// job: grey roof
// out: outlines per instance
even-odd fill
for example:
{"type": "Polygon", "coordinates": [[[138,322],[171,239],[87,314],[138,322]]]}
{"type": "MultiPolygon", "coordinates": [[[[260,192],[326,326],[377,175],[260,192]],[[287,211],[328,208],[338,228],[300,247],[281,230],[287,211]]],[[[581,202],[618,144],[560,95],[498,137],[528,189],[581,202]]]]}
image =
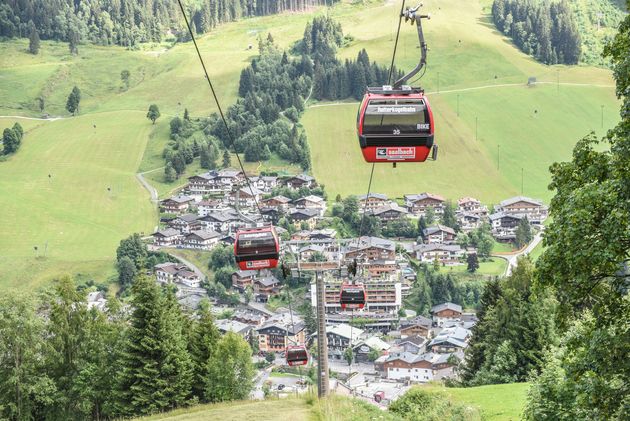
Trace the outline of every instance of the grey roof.
{"type": "Polygon", "coordinates": [[[279,280],[273,276],[267,276],[257,279],[255,282],[259,283],[264,286],[267,287],[275,285],[279,283],[279,280]]]}
{"type": "Polygon", "coordinates": [[[292,200],[282,195],[278,195],[267,199],[262,200],[265,201],[267,201],[274,200],[285,203],[288,203],[292,200]]]}
{"type": "Polygon", "coordinates": [[[199,305],[202,300],[207,299],[207,296],[198,294],[191,294],[193,295],[188,295],[179,299],[178,301],[180,305],[192,309],[196,309],[200,306],[199,305]]]}
{"type": "Polygon", "coordinates": [[[391,211],[395,211],[403,214],[407,214],[408,212],[407,210],[394,203],[395,204],[390,204],[378,207],[373,212],[374,215],[378,215],[387,212],[391,211]]]}
{"type": "Polygon", "coordinates": [[[186,238],[194,236],[196,236],[202,239],[202,240],[206,240],[219,237],[222,235],[214,231],[207,231],[203,230],[201,231],[194,231],[187,235],[186,234],[186,238]]]}
{"type": "Polygon", "coordinates": [[[448,245],[437,243],[432,244],[422,244],[415,246],[414,250],[421,253],[433,251],[440,250],[452,252],[456,252],[463,251],[459,245],[448,245]]]}
{"type": "Polygon", "coordinates": [[[181,215],[177,218],[175,219],[179,219],[188,223],[190,223],[198,220],[199,218],[200,217],[196,214],[195,214],[190,213],[181,215]]]}
{"type": "Polygon", "coordinates": [[[404,195],[405,200],[407,200],[413,202],[429,198],[432,199],[442,202],[446,200],[441,196],[434,194],[426,192],[424,193],[416,194],[404,195]]]}
{"type": "Polygon", "coordinates": [[[232,273],[235,274],[239,277],[243,278],[244,277],[256,276],[258,271],[254,270],[238,270],[232,273]]]}
{"type": "Polygon", "coordinates": [[[242,171],[236,169],[230,168],[220,170],[217,174],[218,176],[224,178],[232,178],[236,177],[241,174],[242,174],[242,171]]]}
{"type": "Polygon", "coordinates": [[[253,329],[250,325],[235,320],[223,319],[215,320],[215,324],[218,329],[223,332],[245,333],[253,329]]]}
{"type": "Polygon", "coordinates": [[[443,231],[450,234],[455,235],[457,235],[456,234],[455,230],[447,226],[441,225],[442,224],[438,224],[436,225],[430,226],[425,229],[424,230],[424,234],[427,235],[431,235],[438,232],[443,231]]]}
{"type": "Polygon", "coordinates": [[[263,192],[255,187],[253,186],[245,186],[238,189],[239,193],[242,193],[247,194],[253,196],[258,196],[262,194],[263,194],[263,192]]]}
{"type": "Polygon", "coordinates": [[[216,178],[218,176],[214,173],[209,173],[206,173],[195,175],[188,177],[188,180],[190,180],[194,178],[202,178],[206,180],[212,180],[216,178]]]}
{"type": "Polygon", "coordinates": [[[519,219],[517,220],[523,219],[523,217],[519,215],[511,214],[507,214],[503,212],[497,212],[488,216],[491,221],[498,219],[504,218],[505,217],[515,219],[519,219]]]}
{"type": "Polygon", "coordinates": [[[503,207],[506,206],[523,201],[523,202],[527,202],[532,204],[540,206],[544,206],[542,200],[529,198],[530,197],[520,196],[514,196],[516,197],[509,198],[504,200],[500,202],[499,206],[503,207]]]}
{"type": "Polygon", "coordinates": [[[270,318],[260,327],[255,330],[259,331],[271,327],[275,327],[285,331],[292,336],[305,329],[305,325],[303,321],[298,315],[294,314],[292,315],[288,312],[276,314],[270,318]]]}
{"type": "Polygon", "coordinates": [[[300,248],[299,252],[301,253],[309,251],[324,253],[324,247],[319,245],[314,244],[310,244],[300,248]]]}
{"type": "Polygon", "coordinates": [[[426,342],[426,338],[417,335],[413,335],[413,336],[406,337],[405,339],[401,339],[398,341],[398,345],[401,345],[405,343],[411,343],[419,347],[420,347],[426,342]]]}
{"type": "Polygon", "coordinates": [[[172,228],[166,228],[168,229],[160,230],[151,235],[156,236],[168,237],[180,235],[179,231],[172,228]]]}
{"type": "Polygon", "coordinates": [[[462,307],[459,305],[450,302],[446,302],[432,307],[431,312],[432,314],[443,310],[448,309],[462,313],[462,307]]]}
{"type": "Polygon", "coordinates": [[[351,241],[348,245],[348,251],[353,251],[371,247],[376,247],[386,249],[391,251],[395,251],[395,242],[390,240],[378,237],[362,236],[356,241],[351,241]]]}
{"type": "Polygon", "coordinates": [[[405,320],[401,320],[400,325],[401,323],[401,327],[404,327],[418,325],[429,327],[431,327],[432,323],[432,320],[423,316],[417,316],[413,318],[405,320]]]}
{"type": "Polygon", "coordinates": [[[422,361],[426,361],[431,362],[426,353],[421,355],[408,352],[404,352],[399,354],[392,354],[388,357],[386,361],[401,360],[409,364],[411,364],[422,361]]]}
{"type": "Polygon", "coordinates": [[[344,337],[348,339],[352,338],[353,343],[359,339],[359,338],[364,332],[361,328],[353,327],[348,324],[342,323],[332,325],[327,325],[326,330],[327,334],[329,333],[338,335],[344,337]]]}
{"type": "Polygon", "coordinates": [[[317,203],[323,203],[324,201],[325,200],[321,197],[314,195],[307,195],[309,196],[302,197],[295,200],[293,201],[296,203],[302,201],[309,201],[317,203]]]}
{"type": "Polygon", "coordinates": [[[173,201],[179,203],[184,203],[192,201],[194,199],[188,196],[184,196],[180,195],[178,196],[174,196],[170,198],[164,200],[161,202],[173,201]]]}
{"type": "Polygon", "coordinates": [[[290,180],[296,178],[303,181],[309,182],[310,181],[314,181],[315,179],[313,177],[306,174],[299,174],[297,175],[288,179],[290,180]]]}
{"type": "Polygon", "coordinates": [[[452,337],[437,337],[431,341],[428,346],[430,347],[434,345],[438,345],[443,343],[447,343],[455,346],[461,348],[465,348],[469,345],[465,342],[464,342],[452,337]]]}
{"type": "Polygon", "coordinates": [[[387,195],[378,193],[371,193],[368,195],[362,195],[358,196],[358,200],[361,201],[365,200],[367,198],[373,198],[377,199],[386,200],[388,199],[387,195]]]}
{"type": "Polygon", "coordinates": [[[303,209],[294,209],[290,210],[289,215],[289,217],[294,217],[294,215],[300,214],[306,216],[310,218],[315,217],[319,215],[318,211],[314,209],[305,208],[303,209]]]}

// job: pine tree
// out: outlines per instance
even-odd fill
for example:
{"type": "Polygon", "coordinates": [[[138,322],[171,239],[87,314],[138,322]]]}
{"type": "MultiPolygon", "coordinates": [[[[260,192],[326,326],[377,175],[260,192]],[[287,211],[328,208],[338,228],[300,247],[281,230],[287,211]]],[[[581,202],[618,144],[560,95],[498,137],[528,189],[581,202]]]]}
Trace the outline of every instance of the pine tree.
{"type": "Polygon", "coordinates": [[[231,165],[231,158],[227,148],[224,151],[222,161],[222,167],[225,168],[229,168],[231,165]]]}
{"type": "Polygon", "coordinates": [[[14,130],[10,128],[5,128],[3,132],[3,153],[6,155],[14,153],[18,150],[20,144],[18,136],[14,130]]]}
{"type": "Polygon", "coordinates": [[[171,183],[175,181],[177,179],[177,175],[175,171],[171,162],[170,161],[166,163],[164,176],[165,180],[167,183],[171,183]]]}
{"type": "Polygon", "coordinates": [[[117,268],[119,276],[118,279],[119,283],[123,289],[128,287],[132,284],[137,272],[136,267],[134,263],[129,256],[123,256],[117,263],[117,268]]]}
{"type": "Polygon", "coordinates": [[[523,247],[532,241],[533,235],[532,237],[531,227],[528,220],[526,216],[519,221],[516,231],[515,236],[516,236],[515,241],[516,245],[519,249],[523,247]]]}
{"type": "Polygon", "coordinates": [[[457,221],[455,213],[455,209],[452,201],[448,200],[445,204],[443,211],[442,217],[441,218],[442,224],[455,230],[459,232],[459,227],[457,221]]]}
{"type": "Polygon", "coordinates": [[[28,49],[31,54],[36,55],[38,54],[40,47],[40,39],[39,34],[34,24],[31,21],[31,27],[29,37],[29,47],[28,49]]]}
{"type": "Polygon", "coordinates": [[[187,121],[191,121],[190,120],[189,112],[187,108],[185,108],[183,119],[187,121]]]}
{"type": "Polygon", "coordinates": [[[154,125],[156,121],[161,115],[158,106],[155,104],[151,104],[148,110],[146,117],[151,120],[154,125]]]}
{"type": "Polygon", "coordinates": [[[192,392],[194,396],[198,398],[200,402],[209,402],[209,396],[206,395],[206,390],[205,386],[206,380],[209,376],[210,363],[210,359],[214,357],[220,336],[219,332],[214,323],[214,318],[210,310],[210,305],[208,301],[204,299],[201,303],[197,314],[198,318],[193,324],[188,345],[193,364],[193,381],[192,392]]]}
{"type": "Polygon", "coordinates": [[[426,222],[426,225],[429,226],[433,225],[435,221],[435,211],[433,207],[432,206],[428,206],[425,211],[424,213],[424,217],[426,222]]]}
{"type": "Polygon", "coordinates": [[[80,89],[76,86],[74,86],[67,100],[66,109],[73,115],[78,114],[79,110],[79,106],[81,98],[81,93],[80,89]]]}
{"type": "Polygon", "coordinates": [[[422,237],[424,240],[424,231],[427,227],[427,225],[426,220],[424,216],[420,216],[417,223],[417,235],[418,237],[422,237]]]}
{"type": "Polygon", "coordinates": [[[467,271],[471,273],[474,273],[479,267],[479,263],[478,258],[476,253],[470,253],[467,257],[467,271]]]}

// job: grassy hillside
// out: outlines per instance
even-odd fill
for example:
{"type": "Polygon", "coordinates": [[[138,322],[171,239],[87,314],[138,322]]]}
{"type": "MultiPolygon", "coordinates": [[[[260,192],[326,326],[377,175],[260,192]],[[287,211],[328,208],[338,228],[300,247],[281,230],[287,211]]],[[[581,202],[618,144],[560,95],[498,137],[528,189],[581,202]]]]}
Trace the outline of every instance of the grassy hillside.
{"type": "MultiPolygon", "coordinates": [[[[78,56],[69,55],[67,44],[43,41],[39,56],[27,54],[27,39],[0,43],[0,115],[40,116],[38,97],[44,98],[44,113],[66,117],[65,100],[75,84],[82,90],[81,116],[52,122],[20,120],[29,131],[22,149],[7,162],[0,162],[0,201],[10,213],[0,224],[0,285],[32,287],[60,273],[82,274],[103,281],[113,273],[112,257],[118,240],[134,231],[150,231],[156,223],[148,196],[136,181],[133,173],[151,171],[145,175],[163,197],[185,182],[164,183],[161,152],[168,140],[168,120],[188,108],[194,117],[215,111],[192,45],[150,44],[135,52],[116,47],[80,46],[78,56]],[[153,127],[144,116],[150,103],[157,103],[163,115],[153,127]],[[121,70],[131,71],[130,88],[124,90],[120,78],[121,70]],[[34,245],[42,249],[48,240],[47,258],[35,258],[34,245]]],[[[520,192],[520,167],[525,173],[524,194],[548,199],[546,167],[553,161],[567,158],[574,141],[592,128],[601,133],[600,105],[604,105],[604,129],[617,122],[617,108],[609,71],[590,67],[544,67],[515,49],[505,37],[495,31],[487,16],[489,0],[445,3],[429,0],[424,6],[434,17],[425,25],[429,47],[429,68],[421,82],[430,93],[437,121],[437,140],[441,147],[439,162],[420,165],[376,168],[373,189],[394,196],[427,190],[455,198],[466,193],[491,202],[520,192]],[[529,75],[551,84],[529,89],[522,86],[529,75]],[[558,94],[554,84],[558,76],[563,83],[586,83],[598,86],[562,85],[558,94]],[[500,169],[496,166],[498,144],[501,148],[500,169]],[[478,141],[475,137],[475,121],[478,125],[478,141]],[[495,86],[517,83],[521,86],[495,86]]],[[[288,47],[301,37],[306,22],[324,8],[309,13],[262,17],[226,24],[198,41],[224,108],[235,101],[240,72],[257,53],[257,36],[271,32],[280,47],[288,47]]],[[[308,108],[303,118],[311,145],[315,175],[332,195],[362,194],[366,189],[369,166],[361,160],[354,133],[356,104],[325,106],[308,108]]],[[[325,10],[343,24],[343,31],[355,40],[338,52],[341,59],[352,57],[365,47],[373,60],[389,64],[399,4],[376,1],[354,5],[347,2],[325,10]]],[[[404,25],[396,64],[409,70],[416,62],[418,51],[415,30],[404,25]]],[[[247,163],[247,170],[273,169],[294,172],[298,170],[275,158],[267,163],[247,163]]],[[[187,175],[200,170],[197,162],[189,166],[187,175]]],[[[13,119],[2,119],[0,128],[13,124],[13,119]]]]}
{"type": "MultiPolygon", "coordinates": [[[[232,420],[239,421],[248,419],[290,421],[296,420],[341,421],[359,421],[379,419],[385,421],[401,420],[400,418],[369,403],[332,394],[328,399],[321,400],[305,398],[291,398],[278,400],[233,402],[215,405],[203,405],[183,410],[142,418],[143,421],[158,420],[171,421],[232,420]]],[[[479,408],[483,420],[494,421],[509,421],[519,419],[525,402],[527,383],[485,386],[472,388],[448,388],[429,386],[428,390],[442,393],[451,400],[479,408]]]]}
{"type": "MultiPolygon", "coordinates": [[[[585,67],[545,66],[522,54],[494,29],[478,3],[439,3],[431,1],[425,3],[425,9],[435,14],[424,24],[430,49],[428,70],[421,82],[429,94],[436,121],[436,142],[441,146],[438,162],[400,165],[396,170],[386,164],[376,166],[372,191],[386,193],[394,197],[425,191],[436,192],[455,199],[463,195],[472,195],[490,203],[521,192],[521,167],[523,171],[523,192],[527,195],[549,199],[550,195],[546,188],[549,181],[548,167],[552,162],[568,158],[575,141],[592,130],[601,135],[618,121],[618,106],[612,87],[613,82],[607,70],[585,67]],[[530,75],[547,84],[529,88],[525,86],[530,75]],[[601,104],[604,108],[603,130],[601,122],[601,104]],[[568,85],[570,84],[592,84],[597,86],[568,85]],[[553,83],[558,80],[565,84],[558,86],[553,83]]],[[[325,183],[331,195],[363,194],[366,190],[371,166],[364,162],[358,148],[355,131],[357,103],[343,104],[317,104],[308,109],[303,120],[311,143],[315,177],[325,183]],[[328,170],[344,167],[343,175],[328,170]]],[[[354,44],[340,52],[341,57],[354,57],[360,48],[366,48],[371,58],[386,64],[391,58],[395,17],[397,5],[390,4],[363,11],[344,24],[344,31],[356,37],[354,44]]],[[[412,28],[403,26],[396,63],[409,70],[417,59],[417,36],[412,28]]]]}
{"type": "MultiPolygon", "coordinates": [[[[20,120],[27,130],[21,150],[0,165],[0,204],[6,213],[0,221],[0,282],[5,287],[31,286],[59,273],[110,273],[117,243],[130,232],[139,231],[150,232],[155,224],[156,214],[148,198],[148,194],[135,179],[134,174],[142,157],[151,125],[140,112],[113,112],[81,116],[73,119],[42,123],[20,120]]],[[[10,126],[14,120],[0,118],[0,127],[10,126]]]]}

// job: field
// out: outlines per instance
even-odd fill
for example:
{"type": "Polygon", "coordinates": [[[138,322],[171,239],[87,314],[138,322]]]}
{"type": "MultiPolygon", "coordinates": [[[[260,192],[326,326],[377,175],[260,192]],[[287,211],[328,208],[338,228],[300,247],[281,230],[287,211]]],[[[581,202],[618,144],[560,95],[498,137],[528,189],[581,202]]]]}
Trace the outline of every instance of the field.
{"type": "MultiPolygon", "coordinates": [[[[465,195],[472,195],[487,203],[495,203],[509,196],[521,193],[521,174],[524,195],[548,200],[552,193],[547,190],[549,180],[548,167],[552,162],[568,159],[575,141],[592,130],[601,135],[618,121],[618,104],[612,89],[613,82],[608,71],[589,67],[543,66],[521,53],[495,30],[476,2],[430,2],[425,2],[425,9],[435,14],[424,25],[429,46],[428,70],[421,83],[429,94],[436,121],[436,141],[440,147],[438,162],[400,165],[395,169],[385,164],[376,166],[372,190],[397,198],[406,193],[433,192],[455,199],[465,195]],[[536,77],[542,84],[527,88],[528,77],[536,77]]],[[[302,118],[311,144],[315,176],[325,184],[330,195],[364,194],[367,189],[371,165],[364,162],[358,148],[355,131],[357,103],[331,104],[313,104],[302,118]],[[329,168],[344,168],[342,177],[329,168]]],[[[384,63],[389,63],[393,46],[392,27],[398,6],[392,4],[365,10],[343,25],[344,31],[356,37],[355,45],[340,51],[342,57],[355,57],[359,48],[366,48],[371,58],[384,63]]],[[[396,63],[409,70],[417,59],[417,36],[413,29],[403,26],[396,63]]]]}
{"type": "MultiPolygon", "coordinates": [[[[501,258],[494,257],[486,261],[479,260],[479,267],[473,276],[478,275],[499,276],[505,273],[507,266],[507,261],[501,258]]],[[[446,274],[450,273],[455,274],[468,274],[467,269],[467,265],[464,265],[440,267],[440,273],[446,274]]]]}
{"type": "MultiPolygon", "coordinates": [[[[81,116],[68,120],[34,124],[29,121],[25,125],[27,132],[20,152],[0,165],[0,205],[6,212],[0,223],[0,283],[5,287],[31,287],[61,273],[80,274],[95,272],[104,274],[102,280],[113,271],[113,259],[118,242],[131,232],[150,232],[155,225],[156,215],[146,193],[133,177],[143,153],[150,129],[143,115],[137,112],[113,112],[81,116]],[[136,120],[142,121],[145,127],[139,129],[136,120]]],[[[0,119],[0,127],[7,127],[14,120],[0,119]]]]}
{"type": "MultiPolygon", "coordinates": [[[[27,39],[0,42],[0,116],[59,116],[65,119],[54,121],[19,120],[28,131],[22,149],[6,162],[0,162],[0,202],[9,212],[0,224],[0,287],[34,288],[65,272],[104,281],[114,274],[113,257],[118,241],[134,231],[151,232],[157,217],[147,194],[134,177],[140,171],[163,198],[186,181],[164,184],[162,150],[168,141],[168,120],[188,108],[194,117],[216,111],[191,44],[148,44],[133,52],[119,47],[79,46],[79,56],[70,55],[66,43],[43,41],[39,56],[27,54],[27,39]],[[70,118],[65,109],[66,98],[75,84],[82,92],[80,116],[70,118]],[[154,126],[144,117],[150,103],[158,104],[162,116],[154,126]],[[131,72],[129,89],[123,88],[119,75],[123,69],[131,72]],[[44,109],[40,111],[39,98],[44,99],[44,109]]],[[[378,166],[371,190],[399,198],[404,194],[430,191],[454,198],[467,194],[491,203],[520,192],[523,173],[523,194],[549,199],[547,166],[553,161],[568,158],[574,141],[592,129],[600,134],[619,120],[609,71],[590,67],[542,66],[521,53],[494,29],[487,16],[489,1],[439,3],[433,0],[424,3],[433,18],[424,25],[430,49],[428,70],[422,81],[431,99],[437,121],[440,157],[437,163],[398,167],[378,166]],[[529,89],[524,85],[530,75],[545,83],[529,89]]],[[[257,38],[270,32],[282,49],[290,46],[301,37],[306,23],[314,14],[329,13],[355,41],[338,51],[340,59],[353,58],[364,47],[372,59],[386,65],[390,61],[398,4],[374,1],[356,5],[346,2],[331,8],[320,8],[308,13],[261,17],[227,24],[198,40],[224,109],[236,100],[239,74],[256,54],[257,38]]],[[[314,174],[331,195],[363,194],[367,188],[369,166],[361,161],[354,133],[356,104],[311,103],[302,120],[311,144],[314,174]]],[[[407,70],[417,61],[416,34],[410,26],[403,26],[396,63],[407,70]]],[[[299,170],[275,158],[268,163],[247,163],[247,171],[270,169],[295,173],[299,170]]],[[[0,129],[13,124],[14,118],[1,118],[0,129]]],[[[196,161],[184,176],[201,171],[196,161]]]]}
{"type": "Polygon", "coordinates": [[[527,383],[513,383],[466,388],[454,388],[432,387],[432,390],[444,392],[449,398],[455,401],[466,403],[479,407],[481,410],[483,419],[489,421],[514,421],[520,419],[525,404],[528,385],[527,383]]]}
{"type": "MultiPolygon", "coordinates": [[[[140,420],[189,421],[216,419],[239,421],[250,418],[260,420],[297,420],[346,421],[379,419],[384,420],[400,420],[396,416],[364,402],[350,399],[336,395],[332,395],[324,400],[314,399],[313,404],[309,404],[306,399],[289,398],[277,400],[236,402],[213,405],[205,405],[144,418],[140,420]]],[[[490,421],[507,421],[519,419],[525,403],[528,383],[516,383],[468,388],[447,388],[436,386],[420,386],[431,391],[443,393],[454,401],[472,405],[481,409],[482,419],[490,421]]]]}

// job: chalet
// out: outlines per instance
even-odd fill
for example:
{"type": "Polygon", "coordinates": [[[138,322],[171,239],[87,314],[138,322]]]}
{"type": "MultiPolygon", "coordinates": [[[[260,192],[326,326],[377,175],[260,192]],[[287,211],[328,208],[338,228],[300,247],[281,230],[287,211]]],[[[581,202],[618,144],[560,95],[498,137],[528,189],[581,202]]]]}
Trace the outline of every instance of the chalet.
{"type": "Polygon", "coordinates": [[[326,325],[326,333],[329,353],[329,357],[341,359],[345,350],[351,345],[354,347],[360,341],[364,331],[359,328],[351,326],[348,324],[341,323],[333,325],[326,325]]]}
{"type": "Polygon", "coordinates": [[[438,326],[443,326],[446,321],[460,320],[462,313],[462,307],[459,305],[450,302],[446,302],[432,307],[431,311],[433,323],[438,326]]]}
{"type": "Polygon", "coordinates": [[[406,206],[409,212],[416,215],[424,215],[428,207],[432,207],[437,215],[443,213],[445,199],[441,196],[429,193],[420,193],[422,194],[406,195],[404,197],[406,206]]]}
{"type": "Polygon", "coordinates": [[[428,347],[432,352],[437,353],[453,353],[467,349],[468,343],[449,336],[438,336],[429,343],[428,347]]]}
{"type": "Polygon", "coordinates": [[[364,209],[369,213],[378,208],[387,205],[391,203],[386,195],[378,193],[371,193],[368,195],[362,195],[358,197],[359,205],[359,212],[363,212],[364,209]]]}
{"type": "Polygon", "coordinates": [[[241,185],[246,180],[245,175],[241,170],[230,168],[226,168],[217,172],[216,175],[219,182],[223,185],[231,189],[235,186],[241,185]]]}
{"type": "Polygon", "coordinates": [[[425,383],[433,380],[433,365],[431,359],[432,355],[419,355],[407,352],[399,354],[393,354],[388,357],[384,364],[384,368],[387,378],[393,380],[406,380],[414,382],[420,382],[425,383]]]}
{"type": "Polygon", "coordinates": [[[479,215],[483,216],[487,215],[488,211],[487,207],[478,200],[474,198],[470,197],[462,197],[458,201],[457,213],[466,213],[479,215]]]}
{"type": "Polygon", "coordinates": [[[309,240],[313,241],[322,240],[331,240],[335,239],[337,235],[337,231],[334,229],[330,228],[326,228],[324,229],[314,230],[310,232],[309,239],[309,240]]]}
{"type": "Polygon", "coordinates": [[[492,227],[492,235],[498,240],[509,241],[516,238],[516,230],[520,221],[524,217],[517,215],[512,215],[501,212],[498,212],[488,216],[492,227]]]}
{"type": "Polygon", "coordinates": [[[456,215],[458,223],[462,231],[467,232],[471,231],[478,228],[482,226],[483,220],[481,214],[477,213],[470,213],[464,212],[462,213],[457,213],[456,215]]]}
{"type": "Polygon", "coordinates": [[[222,233],[227,233],[234,232],[240,228],[250,223],[242,217],[235,209],[228,209],[220,212],[213,212],[199,219],[205,228],[205,229],[222,233]]]}
{"type": "Polygon", "coordinates": [[[314,195],[310,195],[294,200],[293,203],[294,206],[299,209],[312,209],[318,211],[318,216],[323,216],[326,210],[326,202],[323,198],[314,195]]]}
{"type": "Polygon", "coordinates": [[[169,227],[179,231],[183,234],[186,234],[195,231],[201,230],[204,228],[204,224],[199,220],[199,216],[195,214],[184,214],[179,216],[173,220],[169,222],[169,227]]]}
{"type": "Polygon", "coordinates": [[[192,195],[202,195],[214,194],[228,191],[232,188],[230,186],[222,185],[217,177],[217,173],[214,171],[211,172],[188,177],[188,183],[186,190],[192,195]]]}
{"type": "Polygon", "coordinates": [[[424,243],[428,244],[446,244],[453,243],[455,240],[457,235],[454,229],[443,225],[438,224],[438,225],[428,227],[423,230],[424,243]]]}
{"type": "Polygon", "coordinates": [[[179,244],[181,238],[181,234],[178,230],[171,228],[166,228],[168,229],[158,231],[151,235],[154,237],[154,245],[162,247],[173,247],[179,244]]]}
{"type": "Polygon", "coordinates": [[[379,219],[383,224],[389,221],[396,220],[406,217],[408,215],[408,211],[394,203],[395,204],[388,204],[377,208],[373,210],[372,215],[379,219]]]}
{"type": "Polygon", "coordinates": [[[237,334],[242,337],[246,340],[249,341],[251,333],[254,329],[251,325],[240,322],[240,321],[224,319],[220,319],[215,321],[215,325],[219,331],[223,334],[228,332],[232,332],[237,334]]]}
{"type": "Polygon", "coordinates": [[[264,221],[269,222],[273,225],[276,225],[282,216],[283,214],[281,211],[274,207],[263,207],[260,209],[260,213],[264,221]]]}
{"type": "Polygon", "coordinates": [[[308,175],[304,174],[300,174],[292,177],[287,178],[284,182],[288,188],[293,189],[299,189],[303,187],[312,188],[316,186],[316,183],[314,178],[308,175]]]}
{"type": "Polygon", "coordinates": [[[415,336],[408,336],[397,341],[395,348],[392,348],[391,354],[400,353],[407,352],[415,354],[421,354],[427,341],[426,337],[414,335],[415,336]]]}
{"type": "Polygon", "coordinates": [[[268,298],[271,296],[279,294],[281,285],[279,280],[273,276],[271,275],[254,279],[253,289],[256,296],[256,300],[260,302],[267,302],[268,298]]]}
{"type": "MultiPolygon", "coordinates": [[[[381,327],[390,327],[388,322],[392,321],[398,323],[398,312],[401,308],[402,300],[401,282],[390,279],[363,279],[366,290],[367,298],[365,307],[362,312],[362,316],[369,317],[382,320],[375,323],[381,327]]],[[[327,314],[327,320],[334,312],[344,317],[338,317],[336,322],[348,322],[350,319],[350,312],[344,313],[341,309],[339,299],[341,283],[333,282],[327,282],[325,285],[325,310],[327,314]]],[[[315,283],[311,283],[311,305],[316,308],[317,302],[315,283]]]]}
{"type": "Polygon", "coordinates": [[[379,356],[384,353],[388,352],[391,347],[389,344],[376,336],[371,336],[366,339],[358,341],[353,347],[353,351],[355,358],[357,362],[370,362],[370,354],[374,352],[378,353],[379,356]]]}
{"type": "Polygon", "coordinates": [[[296,315],[292,315],[288,312],[274,315],[270,318],[260,327],[256,329],[258,336],[259,346],[259,350],[265,352],[284,352],[288,345],[301,344],[305,344],[305,327],[304,323],[300,317],[296,315]]]}
{"type": "Polygon", "coordinates": [[[309,261],[314,257],[312,256],[322,255],[326,252],[323,246],[315,244],[309,244],[299,249],[300,260],[305,261],[309,261]]]}
{"type": "Polygon", "coordinates": [[[158,282],[166,284],[179,283],[192,288],[198,288],[201,283],[201,279],[185,265],[177,263],[167,262],[165,263],[159,264],[154,267],[154,272],[158,282]]]}
{"type": "Polygon", "coordinates": [[[395,274],[398,270],[398,266],[395,260],[372,260],[367,262],[359,262],[359,266],[367,271],[367,275],[369,279],[378,278],[387,278],[387,277],[395,274]]]}
{"type": "Polygon", "coordinates": [[[253,286],[254,281],[258,275],[258,271],[252,270],[238,270],[232,273],[232,286],[236,289],[243,291],[249,286],[253,286]]]}
{"type": "Polygon", "coordinates": [[[389,240],[376,237],[360,237],[357,241],[352,241],[346,246],[344,259],[351,260],[357,258],[366,259],[372,261],[395,260],[396,254],[395,243],[389,240]]]}
{"type": "Polygon", "coordinates": [[[201,231],[194,231],[184,236],[184,241],[183,239],[182,245],[186,248],[201,250],[210,250],[218,244],[221,234],[211,231],[199,230],[201,231]]]}
{"type": "Polygon", "coordinates": [[[414,249],[417,260],[424,263],[431,263],[437,260],[444,265],[457,265],[463,257],[464,251],[459,245],[433,244],[422,244],[416,246],[414,249]]]}
{"type": "Polygon", "coordinates": [[[313,229],[315,227],[319,213],[317,210],[304,208],[306,209],[294,209],[289,212],[288,217],[291,222],[298,228],[301,227],[302,223],[305,222],[307,223],[309,229],[313,229]]]}
{"type": "Polygon", "coordinates": [[[257,176],[255,177],[250,177],[250,181],[254,187],[266,193],[271,191],[278,186],[278,176],[257,176]]]}
{"type": "Polygon", "coordinates": [[[521,217],[527,217],[530,223],[537,225],[542,223],[548,217],[548,209],[541,200],[534,199],[522,196],[516,196],[503,201],[495,207],[495,212],[502,212],[503,214],[521,217]]]}
{"type": "Polygon", "coordinates": [[[187,196],[174,196],[160,202],[161,211],[165,213],[180,214],[187,212],[190,206],[194,203],[194,198],[187,196]]]}
{"type": "Polygon", "coordinates": [[[197,213],[199,217],[203,217],[213,212],[218,212],[228,209],[222,200],[214,199],[205,199],[207,200],[202,200],[196,204],[197,209],[197,213]]]}
{"type": "Polygon", "coordinates": [[[270,207],[275,208],[279,210],[285,211],[288,209],[291,199],[281,195],[280,195],[269,198],[261,200],[261,206],[270,207]]]}
{"type": "Polygon", "coordinates": [[[256,203],[260,201],[263,193],[262,191],[254,187],[245,186],[238,189],[230,193],[229,199],[231,204],[243,208],[248,207],[252,207],[256,206],[256,203]]]}
{"type": "Polygon", "coordinates": [[[103,292],[99,291],[94,291],[87,294],[87,309],[95,308],[100,311],[106,311],[107,300],[103,292]]]}
{"type": "Polygon", "coordinates": [[[237,310],[234,314],[231,319],[251,326],[258,327],[262,325],[267,319],[267,318],[264,314],[254,311],[241,310],[237,310]]]}
{"type": "Polygon", "coordinates": [[[401,337],[411,337],[413,336],[428,337],[430,333],[432,324],[432,320],[428,318],[422,316],[418,316],[411,319],[401,320],[399,329],[401,333],[401,337]]]}

